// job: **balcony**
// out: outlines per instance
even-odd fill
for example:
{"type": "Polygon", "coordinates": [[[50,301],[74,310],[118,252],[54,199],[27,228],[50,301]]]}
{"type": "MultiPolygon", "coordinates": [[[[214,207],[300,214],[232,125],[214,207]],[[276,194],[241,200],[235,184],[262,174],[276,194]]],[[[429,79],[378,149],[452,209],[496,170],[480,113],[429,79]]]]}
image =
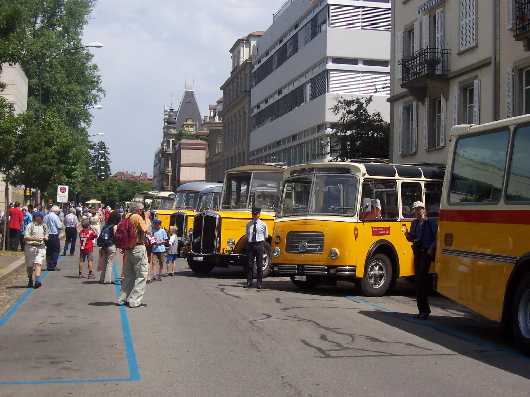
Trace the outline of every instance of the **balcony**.
{"type": "Polygon", "coordinates": [[[417,52],[412,56],[401,61],[402,75],[402,82],[401,87],[410,90],[426,90],[429,84],[435,81],[443,81],[447,79],[448,71],[449,50],[447,49],[428,47],[417,52]]]}
{"type": "Polygon", "coordinates": [[[523,41],[526,50],[530,50],[530,0],[515,0],[514,9],[514,27],[513,32],[515,40],[519,41],[523,41]]]}

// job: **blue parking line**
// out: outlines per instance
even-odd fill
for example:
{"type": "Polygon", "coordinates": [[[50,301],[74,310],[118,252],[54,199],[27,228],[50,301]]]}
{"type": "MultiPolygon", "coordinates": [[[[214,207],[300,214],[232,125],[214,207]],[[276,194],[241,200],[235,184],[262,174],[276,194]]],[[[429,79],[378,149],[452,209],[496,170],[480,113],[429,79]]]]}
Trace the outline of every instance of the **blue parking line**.
{"type": "MultiPolygon", "coordinates": [[[[125,377],[96,378],[90,379],[48,379],[44,380],[0,381],[0,385],[36,385],[59,384],[84,384],[107,383],[115,383],[140,381],[141,377],[136,357],[132,335],[129,324],[127,311],[125,306],[120,306],[119,309],[125,350],[127,359],[129,376],[125,377]]],[[[29,288],[0,319],[0,327],[6,324],[16,313],[29,297],[34,290],[29,288]]],[[[116,297],[120,296],[121,289],[120,285],[115,285],[114,289],[116,297]]],[[[114,279],[117,280],[119,276],[115,265],[113,265],[113,271],[114,279]]],[[[41,278],[43,279],[48,275],[47,271],[42,274],[41,278]]]]}

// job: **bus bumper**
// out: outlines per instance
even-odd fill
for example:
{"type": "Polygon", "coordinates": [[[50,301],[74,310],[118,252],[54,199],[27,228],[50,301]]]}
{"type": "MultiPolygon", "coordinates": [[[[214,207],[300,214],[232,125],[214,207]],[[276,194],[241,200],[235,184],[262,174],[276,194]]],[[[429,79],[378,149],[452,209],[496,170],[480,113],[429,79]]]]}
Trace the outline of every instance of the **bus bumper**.
{"type": "Polygon", "coordinates": [[[280,264],[273,264],[273,274],[279,276],[295,276],[314,275],[336,277],[356,277],[356,266],[338,266],[316,265],[302,265],[280,264]]]}

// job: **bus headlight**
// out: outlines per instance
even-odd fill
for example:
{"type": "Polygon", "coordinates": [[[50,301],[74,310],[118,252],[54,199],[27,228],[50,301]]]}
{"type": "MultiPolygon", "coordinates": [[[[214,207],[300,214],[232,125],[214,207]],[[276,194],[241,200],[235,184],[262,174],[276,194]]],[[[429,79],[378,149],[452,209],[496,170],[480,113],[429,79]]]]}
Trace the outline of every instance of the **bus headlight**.
{"type": "Polygon", "coordinates": [[[233,239],[228,239],[227,242],[227,246],[232,250],[234,249],[235,245],[235,240],[233,239]]]}
{"type": "Polygon", "coordinates": [[[335,260],[340,256],[339,250],[336,248],[331,248],[329,254],[330,259],[335,260]]]}
{"type": "Polygon", "coordinates": [[[275,247],[273,251],[273,256],[275,257],[279,257],[281,252],[281,251],[279,247],[275,247]]]}

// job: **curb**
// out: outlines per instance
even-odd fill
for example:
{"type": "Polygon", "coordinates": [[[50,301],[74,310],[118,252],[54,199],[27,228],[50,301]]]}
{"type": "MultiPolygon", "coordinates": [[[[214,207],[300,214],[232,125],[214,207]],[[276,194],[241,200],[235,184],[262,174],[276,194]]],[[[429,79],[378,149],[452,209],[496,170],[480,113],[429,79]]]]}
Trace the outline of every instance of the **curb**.
{"type": "Polygon", "coordinates": [[[25,263],[25,258],[21,257],[9,265],[4,269],[0,271],[0,279],[1,279],[20,267],[21,265],[25,263]]]}

